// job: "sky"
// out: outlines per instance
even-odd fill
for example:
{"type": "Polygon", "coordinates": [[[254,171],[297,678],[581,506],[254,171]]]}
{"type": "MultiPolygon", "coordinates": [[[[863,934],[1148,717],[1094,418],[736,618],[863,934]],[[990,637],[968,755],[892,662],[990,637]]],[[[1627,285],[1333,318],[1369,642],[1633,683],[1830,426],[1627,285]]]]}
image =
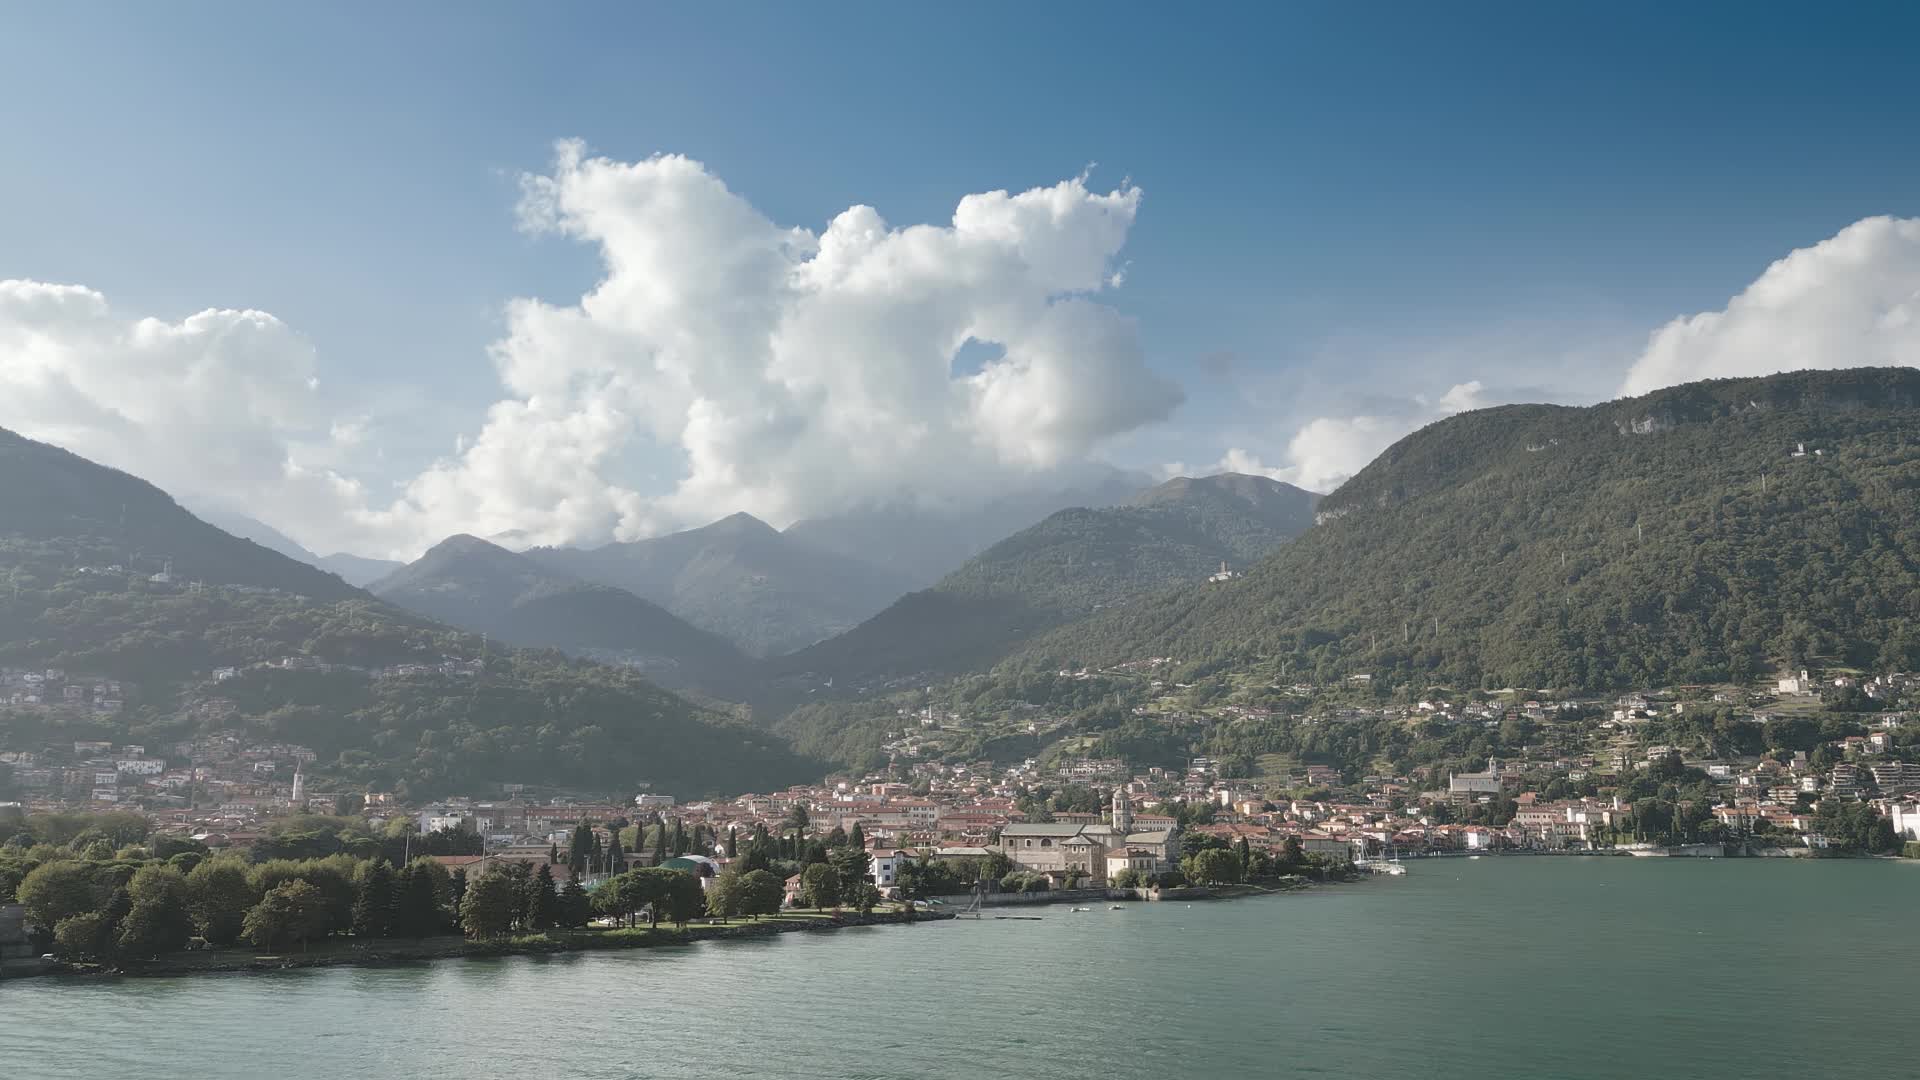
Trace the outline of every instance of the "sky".
{"type": "Polygon", "coordinates": [[[1407,431],[1460,410],[1512,401],[1592,402],[1696,378],[1920,360],[1920,85],[1910,68],[1920,9],[1899,5],[1222,5],[1197,11],[1082,5],[397,5],[259,6],[200,4],[15,7],[0,43],[0,424],[261,518],[316,550],[406,557],[453,532],[579,544],[654,535],[747,509],[779,525],[883,499],[965,502],[1062,479],[1092,461],[1158,475],[1238,469],[1328,491],[1407,431]]]}

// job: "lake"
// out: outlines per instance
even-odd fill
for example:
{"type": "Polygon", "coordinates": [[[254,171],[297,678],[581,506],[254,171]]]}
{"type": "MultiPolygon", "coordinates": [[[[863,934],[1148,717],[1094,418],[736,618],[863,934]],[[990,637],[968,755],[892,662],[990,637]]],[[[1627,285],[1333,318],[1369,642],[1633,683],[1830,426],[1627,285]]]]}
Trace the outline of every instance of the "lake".
{"type": "Polygon", "coordinates": [[[1920,958],[1920,862],[1492,857],[1412,861],[1407,876],[1236,902],[1143,904],[1078,913],[1059,907],[1011,909],[1043,921],[945,922],[628,952],[439,963],[417,967],[138,979],[33,979],[0,984],[0,1074],[18,1080],[156,1075],[211,1080],[273,1076],[471,1080],[478,1077],[1008,1077],[1317,1076],[1383,1078],[1748,1078],[1759,1075],[1913,1075],[1915,1054],[1908,1031],[1920,958]]]}

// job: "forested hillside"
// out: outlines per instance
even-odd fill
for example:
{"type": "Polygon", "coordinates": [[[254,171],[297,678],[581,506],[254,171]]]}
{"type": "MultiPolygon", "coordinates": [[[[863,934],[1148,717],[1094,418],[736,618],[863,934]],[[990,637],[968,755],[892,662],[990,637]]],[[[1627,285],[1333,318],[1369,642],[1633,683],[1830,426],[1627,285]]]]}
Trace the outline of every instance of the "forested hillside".
{"type": "Polygon", "coordinates": [[[0,491],[10,509],[0,527],[0,667],[60,669],[124,682],[124,701],[110,708],[68,708],[46,703],[0,704],[0,742],[35,746],[49,737],[159,740],[217,729],[249,729],[308,744],[321,752],[315,780],[392,787],[424,795],[516,782],[621,792],[647,781],[692,793],[780,786],[818,775],[819,765],[796,756],[778,740],[676,697],[630,672],[545,652],[486,647],[478,636],[393,607],[326,574],[200,522],[151,485],[41,444],[0,433],[0,491]]]}
{"type": "Polygon", "coordinates": [[[695,626],[722,636],[752,655],[775,655],[799,648],[852,627],[907,590],[903,579],[864,563],[787,536],[741,512],[698,529],[642,541],[609,544],[596,549],[546,548],[527,551],[526,556],[550,571],[623,589],[669,610],[695,626]]]}
{"type": "Polygon", "coordinates": [[[1322,681],[1357,672],[1413,683],[1599,688],[1737,679],[1814,661],[1907,670],[1920,661],[1920,373],[1910,369],[1864,369],[1697,383],[1588,408],[1512,406],[1452,416],[1403,439],[1320,504],[1321,523],[1225,588],[1167,593],[1064,629],[1030,645],[1018,662],[1039,667],[1165,655],[1218,668],[1255,666],[1322,681]]]}
{"type": "Polygon", "coordinates": [[[270,588],[326,601],[366,595],[338,578],[252,542],[228,534],[190,514],[163,491],[128,474],[100,466],[64,450],[0,429],[0,546],[0,567],[30,566],[45,569],[88,570],[121,578],[168,573],[176,580],[270,588]]]}
{"type": "Polygon", "coordinates": [[[570,654],[630,667],[665,686],[695,690],[723,700],[742,700],[750,681],[752,663],[725,639],[697,628],[660,607],[621,589],[580,581],[543,568],[526,557],[472,536],[456,536],[441,542],[415,562],[372,584],[375,594],[406,609],[509,644],[560,649],[570,654]]]}
{"type": "Polygon", "coordinates": [[[774,677],[847,687],[954,673],[988,666],[1025,641],[1045,630],[1155,590],[1177,585],[1198,589],[1225,563],[1231,569],[1247,566],[1311,524],[1317,495],[1265,478],[1230,474],[1199,479],[1178,478],[1144,493],[1124,507],[1064,510],[988,548],[929,590],[910,594],[850,632],[772,663],[774,677]]]}

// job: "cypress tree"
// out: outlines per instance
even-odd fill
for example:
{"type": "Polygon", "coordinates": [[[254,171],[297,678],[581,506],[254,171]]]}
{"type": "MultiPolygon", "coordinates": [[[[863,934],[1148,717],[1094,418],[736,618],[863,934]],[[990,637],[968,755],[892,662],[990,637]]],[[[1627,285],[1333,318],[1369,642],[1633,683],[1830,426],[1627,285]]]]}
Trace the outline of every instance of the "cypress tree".
{"type": "Polygon", "coordinates": [[[355,936],[371,939],[388,937],[392,930],[395,903],[394,890],[394,875],[385,858],[377,858],[367,870],[357,889],[352,914],[352,929],[355,936]]]}
{"type": "Polygon", "coordinates": [[[725,853],[729,860],[737,858],[739,852],[737,829],[730,826],[728,830],[725,847],[725,853]]]}
{"type": "Polygon", "coordinates": [[[441,929],[442,915],[433,877],[423,870],[410,865],[401,870],[395,880],[395,903],[393,911],[392,932],[395,936],[422,938],[436,933],[441,929]]]}
{"type": "Polygon", "coordinates": [[[608,843],[606,860],[608,873],[617,874],[626,871],[626,859],[617,830],[613,830],[608,843]]]}
{"type": "Polygon", "coordinates": [[[451,876],[450,886],[452,910],[457,913],[464,898],[467,887],[467,873],[465,868],[456,868],[451,876]]]}
{"type": "Polygon", "coordinates": [[[684,855],[687,850],[687,838],[682,819],[674,818],[670,845],[674,856],[684,855]]]}
{"type": "Polygon", "coordinates": [[[580,877],[586,872],[592,841],[592,832],[585,822],[581,821],[576,826],[571,835],[568,863],[574,877],[580,877]]]}
{"type": "Polygon", "coordinates": [[[848,847],[863,848],[867,845],[863,829],[860,823],[856,821],[848,834],[847,843],[848,847]]]}
{"type": "Polygon", "coordinates": [[[528,895],[526,904],[527,922],[530,929],[545,930],[557,924],[561,917],[560,898],[556,893],[550,864],[543,864],[527,883],[528,895]]]}
{"type": "Polygon", "coordinates": [[[663,820],[656,828],[656,832],[653,865],[660,866],[668,857],[667,849],[668,841],[668,835],[666,826],[663,820]]]}
{"type": "Polygon", "coordinates": [[[588,924],[591,913],[591,902],[584,888],[578,880],[570,880],[560,894],[558,920],[561,925],[569,929],[583,928],[588,924]]]}

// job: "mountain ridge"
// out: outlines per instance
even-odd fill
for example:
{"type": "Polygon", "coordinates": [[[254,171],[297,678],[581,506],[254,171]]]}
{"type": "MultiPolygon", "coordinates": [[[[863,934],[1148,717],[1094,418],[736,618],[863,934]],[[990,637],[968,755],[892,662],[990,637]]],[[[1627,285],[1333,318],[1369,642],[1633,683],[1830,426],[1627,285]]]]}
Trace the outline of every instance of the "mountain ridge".
{"type": "Polygon", "coordinates": [[[1035,667],[1168,656],[1203,669],[1254,668],[1318,682],[1358,673],[1414,684],[1538,686],[1595,689],[1743,679],[1826,655],[1906,670],[1920,661],[1914,588],[1920,588],[1920,451],[1920,372],[1903,368],[1806,372],[1688,384],[1588,407],[1519,405],[1462,413],[1401,438],[1317,507],[1320,524],[1216,592],[1158,596],[1035,640],[1012,662],[1035,667]]]}
{"type": "Polygon", "coordinates": [[[1139,494],[1121,507],[1064,509],[990,547],[928,589],[911,593],[847,633],[769,663],[770,679],[858,684],[876,679],[896,681],[951,674],[991,662],[1042,631],[1175,582],[1203,583],[1224,565],[1243,566],[1310,526],[1318,495],[1262,477],[1227,474],[1213,477],[1174,479],[1139,494]]]}

